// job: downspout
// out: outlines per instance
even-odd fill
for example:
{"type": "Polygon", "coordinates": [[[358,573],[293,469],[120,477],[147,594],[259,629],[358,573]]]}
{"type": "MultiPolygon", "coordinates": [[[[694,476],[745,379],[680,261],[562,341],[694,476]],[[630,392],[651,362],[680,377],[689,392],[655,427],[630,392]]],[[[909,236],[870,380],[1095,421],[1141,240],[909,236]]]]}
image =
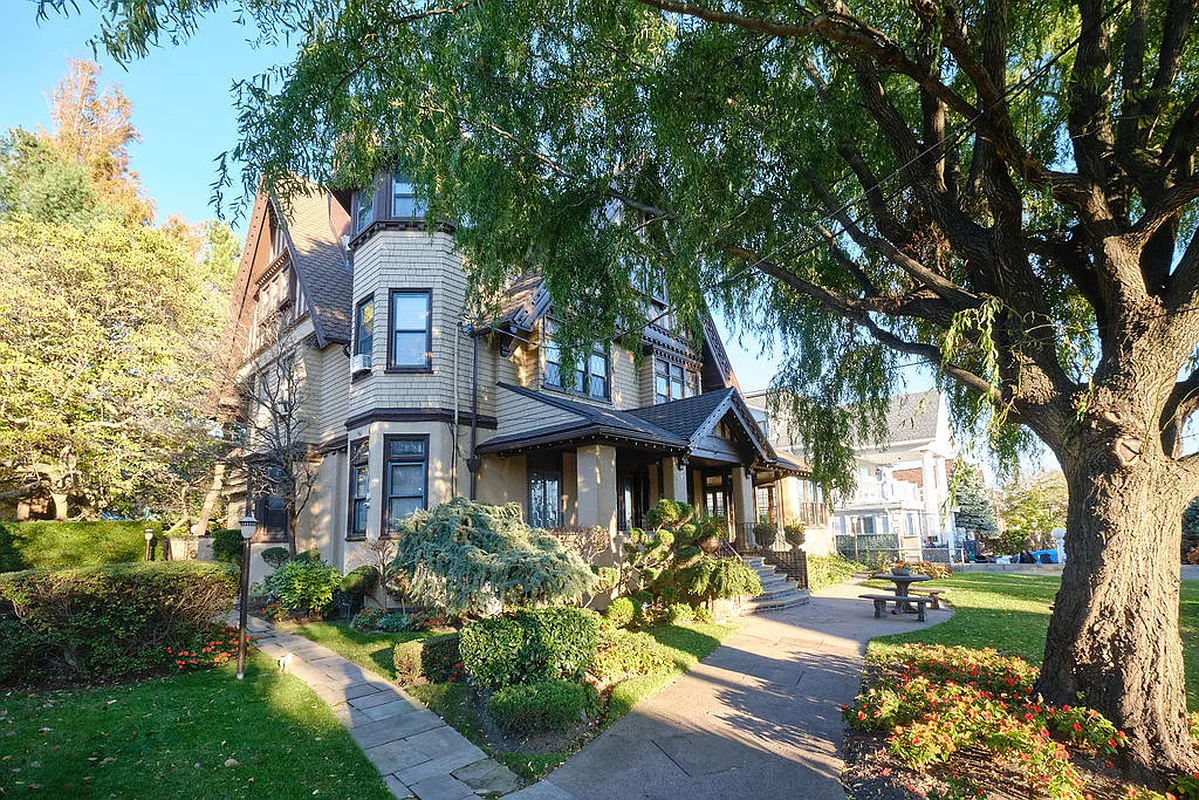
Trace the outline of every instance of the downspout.
{"type": "Polygon", "coordinates": [[[453,404],[451,472],[451,498],[457,497],[457,470],[459,451],[459,417],[460,413],[459,358],[460,341],[462,334],[462,323],[460,320],[457,324],[457,334],[454,344],[453,375],[453,404]]]}
{"type": "Polygon", "coordinates": [[[470,472],[469,492],[471,501],[476,500],[477,482],[477,474],[480,464],[476,451],[477,443],[478,401],[478,361],[479,357],[478,334],[474,331],[472,325],[473,354],[472,377],[472,393],[470,450],[471,454],[467,464],[470,472]]]}

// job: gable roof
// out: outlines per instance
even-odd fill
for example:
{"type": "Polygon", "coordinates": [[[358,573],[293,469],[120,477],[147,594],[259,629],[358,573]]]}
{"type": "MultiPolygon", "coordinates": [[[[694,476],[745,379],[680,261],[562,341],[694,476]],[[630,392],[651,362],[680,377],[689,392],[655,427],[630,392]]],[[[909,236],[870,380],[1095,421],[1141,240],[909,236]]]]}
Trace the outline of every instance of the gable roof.
{"type": "Polygon", "coordinates": [[[938,424],[942,401],[940,391],[932,390],[927,392],[898,395],[891,398],[885,420],[888,443],[903,442],[918,440],[935,439],[938,433],[938,424]]]}
{"type": "Polygon", "coordinates": [[[312,313],[318,344],[323,347],[330,342],[349,343],[351,339],[352,271],[340,238],[348,232],[349,216],[332,195],[314,184],[308,183],[309,192],[293,194],[282,204],[272,195],[271,204],[284,228],[293,266],[312,313]]]}

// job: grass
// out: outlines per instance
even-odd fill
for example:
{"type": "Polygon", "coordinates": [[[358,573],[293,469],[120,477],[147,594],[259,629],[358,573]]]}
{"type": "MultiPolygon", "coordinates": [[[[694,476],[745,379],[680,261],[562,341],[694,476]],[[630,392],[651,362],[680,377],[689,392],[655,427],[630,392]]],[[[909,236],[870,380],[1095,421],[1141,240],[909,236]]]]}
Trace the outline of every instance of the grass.
{"type": "Polygon", "coordinates": [[[124,685],[38,692],[11,692],[0,698],[0,736],[3,765],[0,771],[0,796],[81,797],[288,797],[391,798],[379,775],[323,701],[294,676],[279,674],[269,659],[253,653],[243,681],[236,681],[234,665],[124,685]]]}
{"type": "MultiPolygon", "coordinates": [[[[614,687],[606,716],[596,733],[625,715],[637,705],[655,694],[709,655],[737,628],[734,624],[688,624],[654,626],[646,631],[672,652],[676,668],[670,674],[625,680],[614,687]]],[[[579,746],[547,753],[492,752],[488,747],[471,688],[464,683],[433,683],[408,686],[404,688],[467,738],[528,781],[538,780],[568,758],[579,746]]],[[[285,628],[329,647],[347,658],[392,680],[396,679],[392,657],[395,643],[425,637],[430,634],[378,634],[357,632],[342,623],[307,623],[285,628]]]]}
{"type": "MultiPolygon", "coordinates": [[[[1004,654],[1018,656],[1035,665],[1041,664],[1052,603],[1060,585],[1058,576],[973,573],[959,572],[948,578],[936,581],[935,585],[949,589],[949,598],[955,610],[954,616],[946,622],[922,630],[876,638],[869,643],[867,659],[883,660],[891,656],[898,645],[909,642],[946,644],[977,648],[991,647],[1004,654]]],[[[1199,582],[1183,581],[1181,585],[1180,612],[1180,629],[1183,643],[1188,705],[1192,710],[1199,710],[1199,582]]]]}
{"type": "Polygon", "coordinates": [[[344,622],[309,622],[296,624],[280,623],[279,628],[297,634],[330,648],[356,664],[386,677],[392,681],[396,680],[393,657],[394,646],[402,642],[425,639],[434,634],[426,632],[416,633],[377,633],[356,631],[344,622]]]}

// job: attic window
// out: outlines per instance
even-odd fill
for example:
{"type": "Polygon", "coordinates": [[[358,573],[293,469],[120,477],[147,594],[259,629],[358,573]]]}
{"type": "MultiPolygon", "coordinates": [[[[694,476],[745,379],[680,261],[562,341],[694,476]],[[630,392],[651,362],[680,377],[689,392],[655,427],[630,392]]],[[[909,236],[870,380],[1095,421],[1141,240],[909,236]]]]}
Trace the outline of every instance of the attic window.
{"type": "Polygon", "coordinates": [[[408,176],[401,172],[394,172],[391,183],[392,189],[391,214],[393,218],[414,218],[423,217],[426,211],[424,204],[416,198],[414,188],[408,176]]]}
{"type": "Polygon", "coordinates": [[[354,196],[354,228],[356,233],[361,232],[374,221],[374,199],[375,189],[373,186],[357,191],[354,196]]]}
{"type": "Polygon", "coordinates": [[[273,225],[271,253],[270,257],[272,261],[281,254],[286,248],[285,237],[283,226],[276,220],[273,225]]]}

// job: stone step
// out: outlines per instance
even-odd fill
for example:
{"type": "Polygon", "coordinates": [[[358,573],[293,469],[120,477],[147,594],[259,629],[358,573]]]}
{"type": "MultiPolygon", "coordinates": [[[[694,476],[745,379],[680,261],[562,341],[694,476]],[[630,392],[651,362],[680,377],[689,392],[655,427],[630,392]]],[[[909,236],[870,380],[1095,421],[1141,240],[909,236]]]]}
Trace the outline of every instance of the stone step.
{"type": "Polygon", "coordinates": [[[795,582],[787,579],[781,575],[774,575],[776,576],[764,577],[760,580],[764,591],[786,588],[788,586],[795,587],[795,582]]]}
{"type": "Polygon", "coordinates": [[[808,603],[810,598],[808,592],[804,590],[795,592],[785,599],[766,599],[761,596],[746,604],[745,608],[747,613],[759,613],[783,609],[808,603]]]}

